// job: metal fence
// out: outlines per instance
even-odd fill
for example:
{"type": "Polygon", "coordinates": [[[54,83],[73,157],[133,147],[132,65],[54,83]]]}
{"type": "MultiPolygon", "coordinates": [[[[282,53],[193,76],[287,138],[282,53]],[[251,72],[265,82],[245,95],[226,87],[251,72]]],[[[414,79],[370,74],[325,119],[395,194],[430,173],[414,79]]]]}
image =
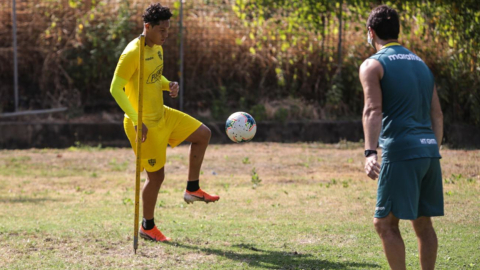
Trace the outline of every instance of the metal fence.
{"type": "MultiPolygon", "coordinates": [[[[164,45],[164,74],[167,78],[180,82],[182,96],[178,100],[165,99],[167,105],[192,113],[210,111],[212,117],[220,119],[225,116],[225,108],[249,109],[262,99],[287,98],[296,87],[296,97],[308,99],[310,104],[326,98],[338,61],[336,54],[339,34],[333,33],[337,23],[325,24],[325,31],[321,41],[311,33],[301,34],[310,38],[308,48],[297,45],[290,47],[291,52],[282,52],[283,42],[278,35],[272,40],[264,41],[261,36],[256,40],[249,36],[251,29],[231,11],[235,0],[198,0],[180,1],[167,0],[160,3],[171,8],[174,14],[168,38],[164,45]],[[290,81],[283,87],[277,86],[279,68],[290,81]],[[265,46],[254,55],[249,48],[257,42],[265,42],[265,46]]],[[[120,21],[122,9],[128,8],[129,20],[134,26],[129,33],[122,33],[130,41],[142,31],[141,15],[151,0],[111,0],[97,1],[94,6],[91,0],[9,0],[0,4],[0,113],[4,115],[17,110],[43,110],[67,106],[86,113],[119,108],[108,91],[118,55],[113,60],[98,53],[98,48],[86,48],[85,38],[88,34],[102,36],[113,29],[112,24],[120,21]],[[14,1],[16,5],[18,50],[18,91],[15,90],[14,75],[13,19],[12,15],[14,1]],[[85,23],[87,16],[93,18],[88,29],[85,23]],[[90,63],[89,69],[82,69],[80,63],[90,63]],[[83,36],[78,35],[78,30],[84,26],[83,36]],[[102,12],[94,11],[103,8],[102,12]],[[17,100],[14,93],[18,93],[17,100]]],[[[341,32],[344,48],[349,46],[349,40],[358,34],[341,32]]],[[[109,44],[119,54],[125,45],[109,44]]],[[[317,120],[319,113],[312,111],[311,116],[317,120]]],[[[296,101],[292,106],[304,106],[296,101]]],[[[346,97],[359,99],[353,94],[346,97]]],[[[92,43],[103,41],[87,40],[92,43]]]]}
{"type": "Polygon", "coordinates": [[[0,18],[4,18],[0,22],[0,35],[3,39],[0,43],[0,60],[1,64],[0,71],[2,75],[0,77],[1,81],[0,94],[0,117],[5,117],[23,115],[58,112],[64,111],[68,108],[56,108],[36,110],[31,110],[20,112],[19,108],[19,104],[21,97],[24,102],[24,108],[30,99],[30,93],[29,89],[33,87],[23,79],[29,77],[29,73],[35,68],[30,59],[31,51],[18,45],[19,38],[22,43],[29,43],[33,41],[35,37],[31,35],[32,31],[35,27],[42,27],[35,20],[35,6],[32,1],[24,0],[11,0],[0,3],[0,18]],[[1,113],[2,111],[11,109],[13,106],[13,112],[1,113]],[[23,96],[20,96],[19,85],[21,85],[23,96]],[[21,52],[19,56],[19,49],[21,52]]]}
{"type": "MultiPolygon", "coordinates": [[[[46,38],[45,32],[49,29],[50,24],[56,23],[55,14],[40,17],[37,13],[47,3],[53,3],[66,12],[74,7],[75,1],[8,0],[0,3],[0,63],[0,112],[4,117],[9,113],[35,109],[52,109],[38,107],[46,104],[35,100],[43,98],[38,96],[39,79],[34,77],[46,66],[45,62],[49,60],[44,51],[39,51],[37,45],[39,41],[46,38]]],[[[218,6],[207,5],[197,6],[193,3],[168,0],[160,2],[164,5],[171,7],[176,16],[171,21],[170,37],[164,45],[165,57],[165,76],[175,80],[179,80],[182,88],[187,84],[195,84],[196,82],[184,83],[184,73],[192,74],[215,64],[215,52],[235,45],[233,35],[245,34],[245,30],[238,24],[230,10],[230,3],[227,1],[218,6]]],[[[130,19],[137,24],[137,32],[141,31],[141,13],[151,1],[139,0],[130,1],[130,7],[135,10],[136,17],[130,19]]],[[[116,9],[124,3],[120,0],[105,0],[98,3],[116,9]]],[[[92,1],[77,1],[83,4],[82,9],[87,10],[92,9],[92,1]]],[[[183,109],[183,94],[178,104],[169,104],[183,109]]],[[[189,90],[181,89],[182,94],[189,90]]]]}

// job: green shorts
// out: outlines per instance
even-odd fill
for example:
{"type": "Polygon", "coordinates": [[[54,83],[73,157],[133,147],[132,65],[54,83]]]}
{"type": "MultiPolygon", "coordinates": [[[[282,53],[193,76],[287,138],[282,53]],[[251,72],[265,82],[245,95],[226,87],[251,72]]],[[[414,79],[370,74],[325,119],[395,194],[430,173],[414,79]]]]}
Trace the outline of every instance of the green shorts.
{"type": "Polygon", "coordinates": [[[444,206],[442,180],[440,162],[438,158],[421,158],[387,163],[382,163],[378,184],[376,208],[374,218],[385,218],[391,211],[396,218],[414,220],[421,216],[444,216],[444,206]]]}

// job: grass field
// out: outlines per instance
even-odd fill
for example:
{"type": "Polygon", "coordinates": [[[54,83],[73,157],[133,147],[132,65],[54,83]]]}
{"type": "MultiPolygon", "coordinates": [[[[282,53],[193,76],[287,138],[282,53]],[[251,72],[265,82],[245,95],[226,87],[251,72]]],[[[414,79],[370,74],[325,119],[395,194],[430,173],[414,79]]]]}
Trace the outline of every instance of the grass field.
{"type": "MultiPolygon", "coordinates": [[[[196,203],[188,206],[183,200],[188,160],[188,146],[182,146],[168,150],[165,181],[159,195],[155,219],[162,231],[175,240],[168,245],[140,240],[137,255],[133,255],[134,185],[134,157],[131,149],[103,149],[87,147],[64,149],[0,150],[0,269],[7,269],[384,269],[388,268],[379,240],[372,225],[377,182],[369,180],[363,173],[363,151],[359,144],[343,142],[337,145],[305,144],[251,143],[240,145],[211,145],[207,153],[202,172],[201,186],[206,190],[221,195],[221,200],[214,204],[196,203]]],[[[433,219],[439,239],[438,269],[480,269],[480,151],[449,150],[444,149],[442,162],[446,216],[433,219]]],[[[401,228],[407,251],[408,269],[419,269],[416,239],[408,221],[401,221],[401,228]]]]}

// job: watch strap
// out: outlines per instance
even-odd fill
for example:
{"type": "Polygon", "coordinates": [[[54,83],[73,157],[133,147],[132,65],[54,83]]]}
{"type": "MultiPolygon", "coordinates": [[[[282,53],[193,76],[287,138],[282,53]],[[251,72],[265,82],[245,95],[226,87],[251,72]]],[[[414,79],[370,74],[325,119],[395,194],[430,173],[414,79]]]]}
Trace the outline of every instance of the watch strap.
{"type": "Polygon", "coordinates": [[[377,154],[377,151],[375,150],[365,150],[364,154],[365,156],[366,157],[367,157],[373,154],[377,154]]]}

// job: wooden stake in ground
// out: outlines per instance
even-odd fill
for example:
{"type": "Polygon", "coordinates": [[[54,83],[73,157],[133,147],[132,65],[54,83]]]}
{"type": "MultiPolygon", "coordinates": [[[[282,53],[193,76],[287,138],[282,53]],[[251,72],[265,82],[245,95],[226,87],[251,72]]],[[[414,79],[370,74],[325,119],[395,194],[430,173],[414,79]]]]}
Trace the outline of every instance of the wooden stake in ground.
{"type": "Polygon", "coordinates": [[[139,215],[139,202],[140,184],[141,162],[141,148],[143,132],[143,121],[142,117],[143,111],[143,92],[144,70],[144,57],[145,37],[142,33],[139,38],[140,39],[139,46],[139,62],[138,99],[138,122],[137,127],[136,150],[136,171],[135,194],[135,204],[134,237],[133,241],[135,255],[138,247],[139,215]]]}

